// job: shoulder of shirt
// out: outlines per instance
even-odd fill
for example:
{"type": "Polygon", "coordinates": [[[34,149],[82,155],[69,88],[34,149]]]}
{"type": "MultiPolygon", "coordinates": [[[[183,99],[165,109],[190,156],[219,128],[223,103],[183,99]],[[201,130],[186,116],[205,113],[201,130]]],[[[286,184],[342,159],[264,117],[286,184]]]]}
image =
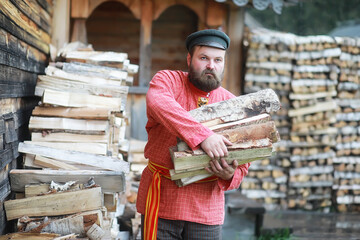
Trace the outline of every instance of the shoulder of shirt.
{"type": "Polygon", "coordinates": [[[177,77],[182,77],[187,76],[188,73],[180,70],[161,70],[157,72],[154,76],[154,77],[159,76],[177,77]]]}
{"type": "Polygon", "coordinates": [[[226,89],[222,87],[219,87],[217,90],[216,88],[217,94],[221,94],[222,95],[226,98],[231,98],[236,97],[236,96],[226,89]]]}

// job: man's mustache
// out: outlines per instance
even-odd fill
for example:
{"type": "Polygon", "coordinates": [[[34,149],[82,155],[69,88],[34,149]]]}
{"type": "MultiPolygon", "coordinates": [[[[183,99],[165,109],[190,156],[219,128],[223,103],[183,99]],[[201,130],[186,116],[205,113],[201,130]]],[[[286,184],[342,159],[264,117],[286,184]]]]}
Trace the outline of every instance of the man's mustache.
{"type": "Polygon", "coordinates": [[[213,75],[214,77],[216,75],[214,71],[210,69],[205,69],[202,74],[202,75],[209,74],[213,75]]]}

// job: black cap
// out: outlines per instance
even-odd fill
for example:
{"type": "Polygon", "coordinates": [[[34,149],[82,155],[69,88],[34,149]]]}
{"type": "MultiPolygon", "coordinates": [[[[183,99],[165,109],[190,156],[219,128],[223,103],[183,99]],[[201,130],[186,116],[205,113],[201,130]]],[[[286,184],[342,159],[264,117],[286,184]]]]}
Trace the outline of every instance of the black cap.
{"type": "Polygon", "coordinates": [[[192,47],[197,45],[214,47],[217,48],[225,50],[229,47],[230,43],[230,39],[224,32],[214,29],[207,29],[205,30],[201,30],[193,33],[188,36],[186,40],[186,47],[188,51],[190,51],[192,47]]]}

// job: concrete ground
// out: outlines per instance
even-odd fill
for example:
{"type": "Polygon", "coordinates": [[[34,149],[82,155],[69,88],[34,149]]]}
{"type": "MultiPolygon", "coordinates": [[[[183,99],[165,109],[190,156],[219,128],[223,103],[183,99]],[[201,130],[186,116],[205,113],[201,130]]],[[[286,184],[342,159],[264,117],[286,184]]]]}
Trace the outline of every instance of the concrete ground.
{"type": "MultiPolygon", "coordinates": [[[[287,210],[285,211],[276,211],[266,212],[264,216],[263,229],[269,230],[288,229],[291,231],[291,239],[298,239],[335,240],[360,240],[360,213],[323,213],[303,211],[295,211],[287,210]]],[[[254,222],[255,220],[254,216],[243,214],[231,214],[226,211],[223,229],[223,240],[255,240],[254,231],[254,222]]]]}

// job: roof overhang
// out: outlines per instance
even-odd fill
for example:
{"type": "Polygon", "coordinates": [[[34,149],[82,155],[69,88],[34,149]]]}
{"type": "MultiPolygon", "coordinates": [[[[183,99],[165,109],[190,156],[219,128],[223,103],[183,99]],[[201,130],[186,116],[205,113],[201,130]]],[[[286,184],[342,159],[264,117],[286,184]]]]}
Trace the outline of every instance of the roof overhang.
{"type": "Polygon", "coordinates": [[[264,10],[270,7],[274,10],[275,13],[280,14],[281,14],[282,10],[282,7],[288,5],[293,5],[297,4],[300,0],[215,0],[216,2],[220,2],[224,3],[228,1],[232,1],[236,6],[240,7],[251,6],[258,10],[264,10]]]}

